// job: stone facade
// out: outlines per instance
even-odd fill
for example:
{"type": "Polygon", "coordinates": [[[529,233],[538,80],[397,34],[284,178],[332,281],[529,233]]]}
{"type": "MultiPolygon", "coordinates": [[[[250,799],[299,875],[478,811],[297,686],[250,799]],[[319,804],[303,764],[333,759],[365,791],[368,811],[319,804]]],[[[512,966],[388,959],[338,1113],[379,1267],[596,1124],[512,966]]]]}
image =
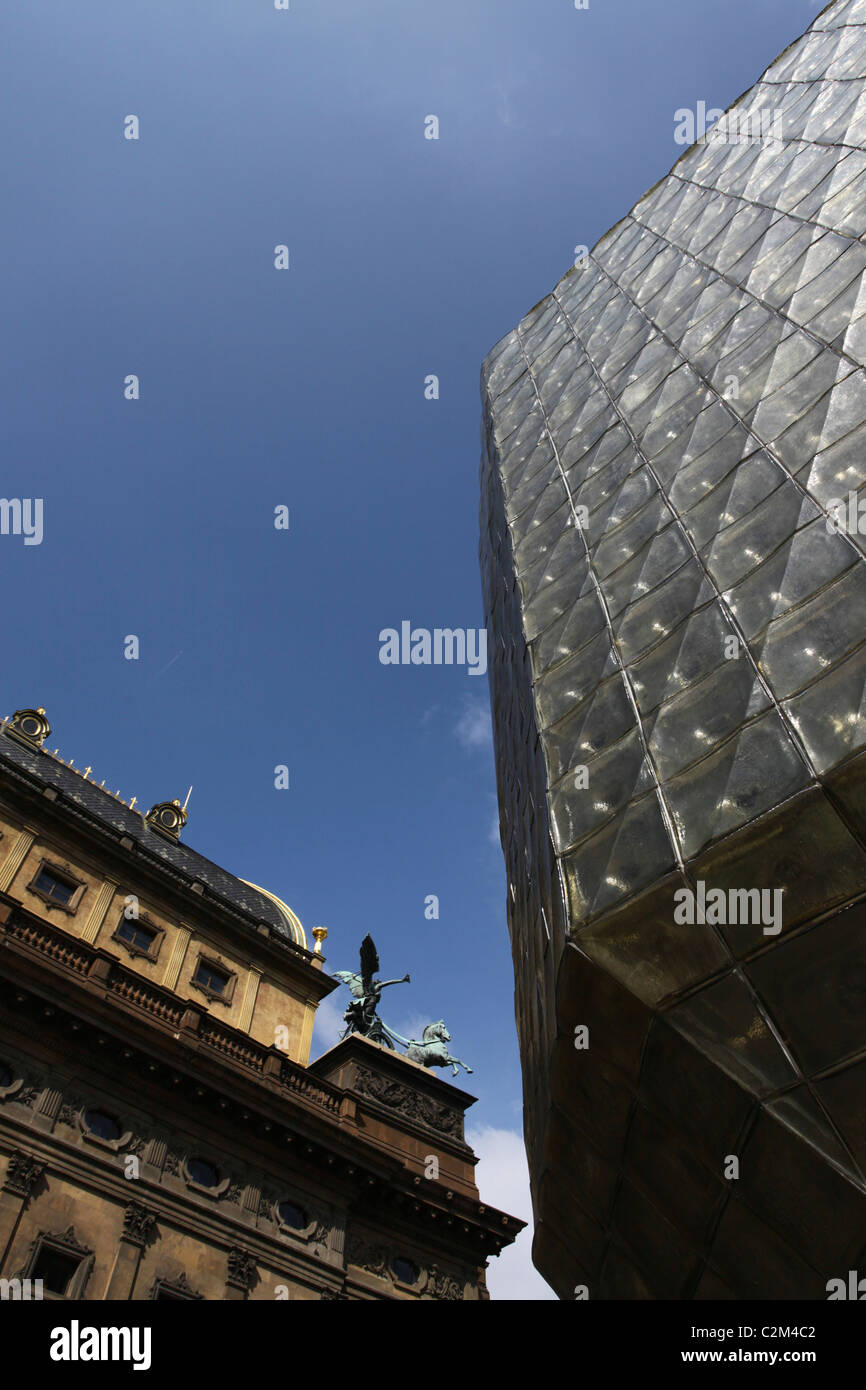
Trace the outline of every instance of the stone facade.
{"type": "Polygon", "coordinates": [[[85,805],[76,799],[82,777],[34,744],[27,748],[8,726],[0,738],[0,1297],[35,1296],[83,1300],[484,1299],[486,1260],[514,1238],[524,1224],[481,1203],[474,1177],[475,1157],[464,1141],[463,1114],[474,1098],[364,1038],[349,1038],[307,1067],[314,1006],[337,985],[322,969],[322,957],[300,945],[298,920],[274,909],[262,895],[176,842],[164,856],[140,815],[116,808],[110,795],[88,784],[85,805]],[[203,955],[235,980],[229,1003],[194,985],[195,963],[203,955]],[[128,897],[136,900],[148,932],[139,951],[114,935],[128,897]]]}

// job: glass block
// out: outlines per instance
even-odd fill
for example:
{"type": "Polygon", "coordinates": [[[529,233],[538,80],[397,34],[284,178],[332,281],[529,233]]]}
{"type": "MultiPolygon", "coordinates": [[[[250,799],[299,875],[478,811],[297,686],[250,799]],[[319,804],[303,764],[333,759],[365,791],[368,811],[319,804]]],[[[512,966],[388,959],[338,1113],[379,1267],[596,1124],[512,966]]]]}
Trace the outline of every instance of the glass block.
{"type": "Polygon", "coordinates": [[[866,681],[866,645],[858,649],[817,680],[804,693],[784,702],[784,708],[798,733],[817,772],[823,773],[863,747],[866,742],[866,704],[864,700],[866,681]]]}
{"type": "MultiPolygon", "coordinates": [[[[588,757],[575,748],[570,756],[580,762],[582,755],[585,763],[578,773],[567,771],[551,789],[549,801],[552,834],[557,853],[562,853],[605,822],[630,801],[652,789],[654,782],[644,754],[643,742],[634,728],[610,748],[594,757],[588,757]]],[[[545,747],[550,750],[551,770],[558,768],[571,751],[559,745],[551,749],[550,734],[545,740],[545,747]]]]}
{"type": "Polygon", "coordinates": [[[798,1063],[808,1076],[837,1065],[860,1054],[863,1048],[864,986],[866,982],[866,938],[863,907],[857,904],[789,939],[782,939],[771,951],[744,965],[749,978],[788,1041],[798,1063]],[[808,1010],[802,1005],[808,999],[808,1010]]]}
{"type": "Polygon", "coordinates": [[[673,869],[675,860],[657,795],[652,793],[633,803],[616,819],[582,841],[577,848],[562,857],[561,864],[570,918],[574,926],[637,893],[673,869]]]}
{"type": "Polygon", "coordinates": [[[866,610],[866,565],[857,564],[807,602],[770,624],[757,646],[760,666],[778,698],[790,696],[820,676],[837,663],[864,640],[863,615],[866,610]]]}
{"type": "Polygon", "coordinates": [[[820,516],[818,507],[792,482],[785,482],[741,520],[728,527],[701,551],[707,568],[719,589],[724,590],[737,583],[754,568],[762,564],[782,545],[790,545],[793,534],[820,516]]]}
{"type": "Polygon", "coordinates": [[[723,597],[748,638],[759,632],[774,618],[796,604],[804,601],[857,561],[857,552],[844,537],[827,532],[826,522],[822,519],[804,528],[786,541],[759,567],[723,597]]]}
{"type": "Polygon", "coordinates": [[[705,679],[665,702],[645,724],[650,752],[661,779],[666,781],[712,751],[722,740],[767,708],[770,700],[751,663],[746,660],[726,660],[705,679]]]}
{"type": "Polygon", "coordinates": [[[651,653],[629,667],[629,677],[642,715],[646,715],[664,700],[679,693],[722,665],[725,658],[725,643],[735,632],[721,604],[712,603],[688,616],[667,639],[654,647],[651,653]]]}
{"type": "Polygon", "coordinates": [[[671,809],[685,858],[691,858],[713,840],[762,814],[808,784],[809,774],[807,767],[792,743],[778,714],[771,711],[743,729],[703,760],[665,784],[665,794],[671,809]]]}
{"type": "Polygon", "coordinates": [[[668,579],[645,597],[633,603],[612,624],[615,639],[623,661],[630,663],[668,636],[690,612],[702,606],[714,595],[712,585],[695,559],[688,561],[668,579]]]}
{"type": "Polygon", "coordinates": [[[743,974],[735,969],[667,1012],[669,1022],[693,1043],[721,1069],[754,1094],[763,1097],[797,1081],[799,1074],[761,1009],[758,1001],[743,974]]]}

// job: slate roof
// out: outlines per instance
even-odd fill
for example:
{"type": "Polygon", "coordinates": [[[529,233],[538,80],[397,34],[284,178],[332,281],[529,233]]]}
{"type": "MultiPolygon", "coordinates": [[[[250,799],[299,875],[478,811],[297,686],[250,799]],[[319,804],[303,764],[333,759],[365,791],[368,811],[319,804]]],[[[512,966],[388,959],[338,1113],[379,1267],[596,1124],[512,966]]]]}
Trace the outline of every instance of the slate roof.
{"type": "Polygon", "coordinates": [[[87,817],[121,837],[129,837],[140,850],[186,880],[188,884],[201,883],[209,890],[209,894],[254,919],[249,925],[264,923],[285,940],[297,945],[288,924],[275,904],[266,896],[182,842],[173,842],[152,828],[137,809],[130,808],[112,794],[44,750],[27,747],[4,731],[0,736],[0,768],[15,769],[29,780],[57,790],[66,802],[80,809],[87,817]]]}

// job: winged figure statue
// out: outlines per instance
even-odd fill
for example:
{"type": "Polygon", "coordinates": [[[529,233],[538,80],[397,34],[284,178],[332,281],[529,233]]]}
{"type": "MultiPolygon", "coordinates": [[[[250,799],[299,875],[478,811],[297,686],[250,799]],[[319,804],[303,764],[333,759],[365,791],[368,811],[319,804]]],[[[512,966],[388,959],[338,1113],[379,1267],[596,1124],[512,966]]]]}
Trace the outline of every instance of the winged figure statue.
{"type": "Polygon", "coordinates": [[[334,971],[335,977],[347,985],[354,997],[344,1012],[345,1031],[342,1036],[346,1037],[350,1032],[358,1032],[374,1041],[393,1048],[395,1039],[404,1041],[390,1031],[378,1016],[377,1011],[383,989],[394,984],[410,982],[410,976],[406,974],[399,979],[382,981],[375,979],[379,966],[379,958],[372,937],[368,933],[362,942],[360,950],[360,972],[334,971]]]}

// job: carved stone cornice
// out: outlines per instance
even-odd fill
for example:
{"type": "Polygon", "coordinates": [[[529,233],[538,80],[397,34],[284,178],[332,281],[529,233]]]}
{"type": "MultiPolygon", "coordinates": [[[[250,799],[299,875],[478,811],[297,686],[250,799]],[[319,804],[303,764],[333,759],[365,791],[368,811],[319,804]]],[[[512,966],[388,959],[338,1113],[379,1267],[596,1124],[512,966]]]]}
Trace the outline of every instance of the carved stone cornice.
{"type": "Polygon", "coordinates": [[[82,1257],[95,1254],[92,1248],[81,1241],[77,1236],[74,1225],[69,1225],[63,1232],[40,1231],[37,1238],[45,1243],[49,1243],[58,1248],[62,1248],[65,1252],[82,1257]]]}
{"type": "Polygon", "coordinates": [[[16,1150],[10,1155],[2,1189],[23,1198],[28,1198],[44,1172],[45,1163],[22,1150],[16,1150]]]}
{"type": "Polygon", "coordinates": [[[177,1278],[173,1279],[157,1276],[154,1280],[149,1292],[149,1298],[153,1300],[165,1295],[180,1300],[202,1300],[204,1295],[192,1288],[188,1281],[186,1274],[182,1272],[177,1278]]]}
{"type": "MultiPolygon", "coordinates": [[[[394,1268],[393,1255],[383,1244],[351,1231],[347,1239],[346,1252],[346,1263],[354,1265],[394,1285],[400,1282],[394,1268]]],[[[435,1262],[426,1269],[419,1269],[416,1282],[411,1286],[416,1293],[438,1300],[463,1301],[464,1289],[461,1281],[441,1269],[435,1262]]]]}
{"type": "Polygon", "coordinates": [[[427,1279],[425,1287],[425,1292],[435,1299],[444,1300],[463,1300],[463,1288],[457,1279],[453,1278],[433,1264],[427,1272],[427,1279]]]}
{"type": "Polygon", "coordinates": [[[461,1138],[462,1118],[458,1112],[436,1102],[413,1088],[359,1066],[354,1079],[354,1088],[361,1093],[397,1111],[407,1118],[452,1137],[461,1138]]]}
{"type": "Polygon", "coordinates": [[[393,1281],[394,1277],[390,1265],[389,1255],[384,1246],[350,1231],[346,1243],[346,1263],[355,1265],[378,1277],[393,1281]]]}

